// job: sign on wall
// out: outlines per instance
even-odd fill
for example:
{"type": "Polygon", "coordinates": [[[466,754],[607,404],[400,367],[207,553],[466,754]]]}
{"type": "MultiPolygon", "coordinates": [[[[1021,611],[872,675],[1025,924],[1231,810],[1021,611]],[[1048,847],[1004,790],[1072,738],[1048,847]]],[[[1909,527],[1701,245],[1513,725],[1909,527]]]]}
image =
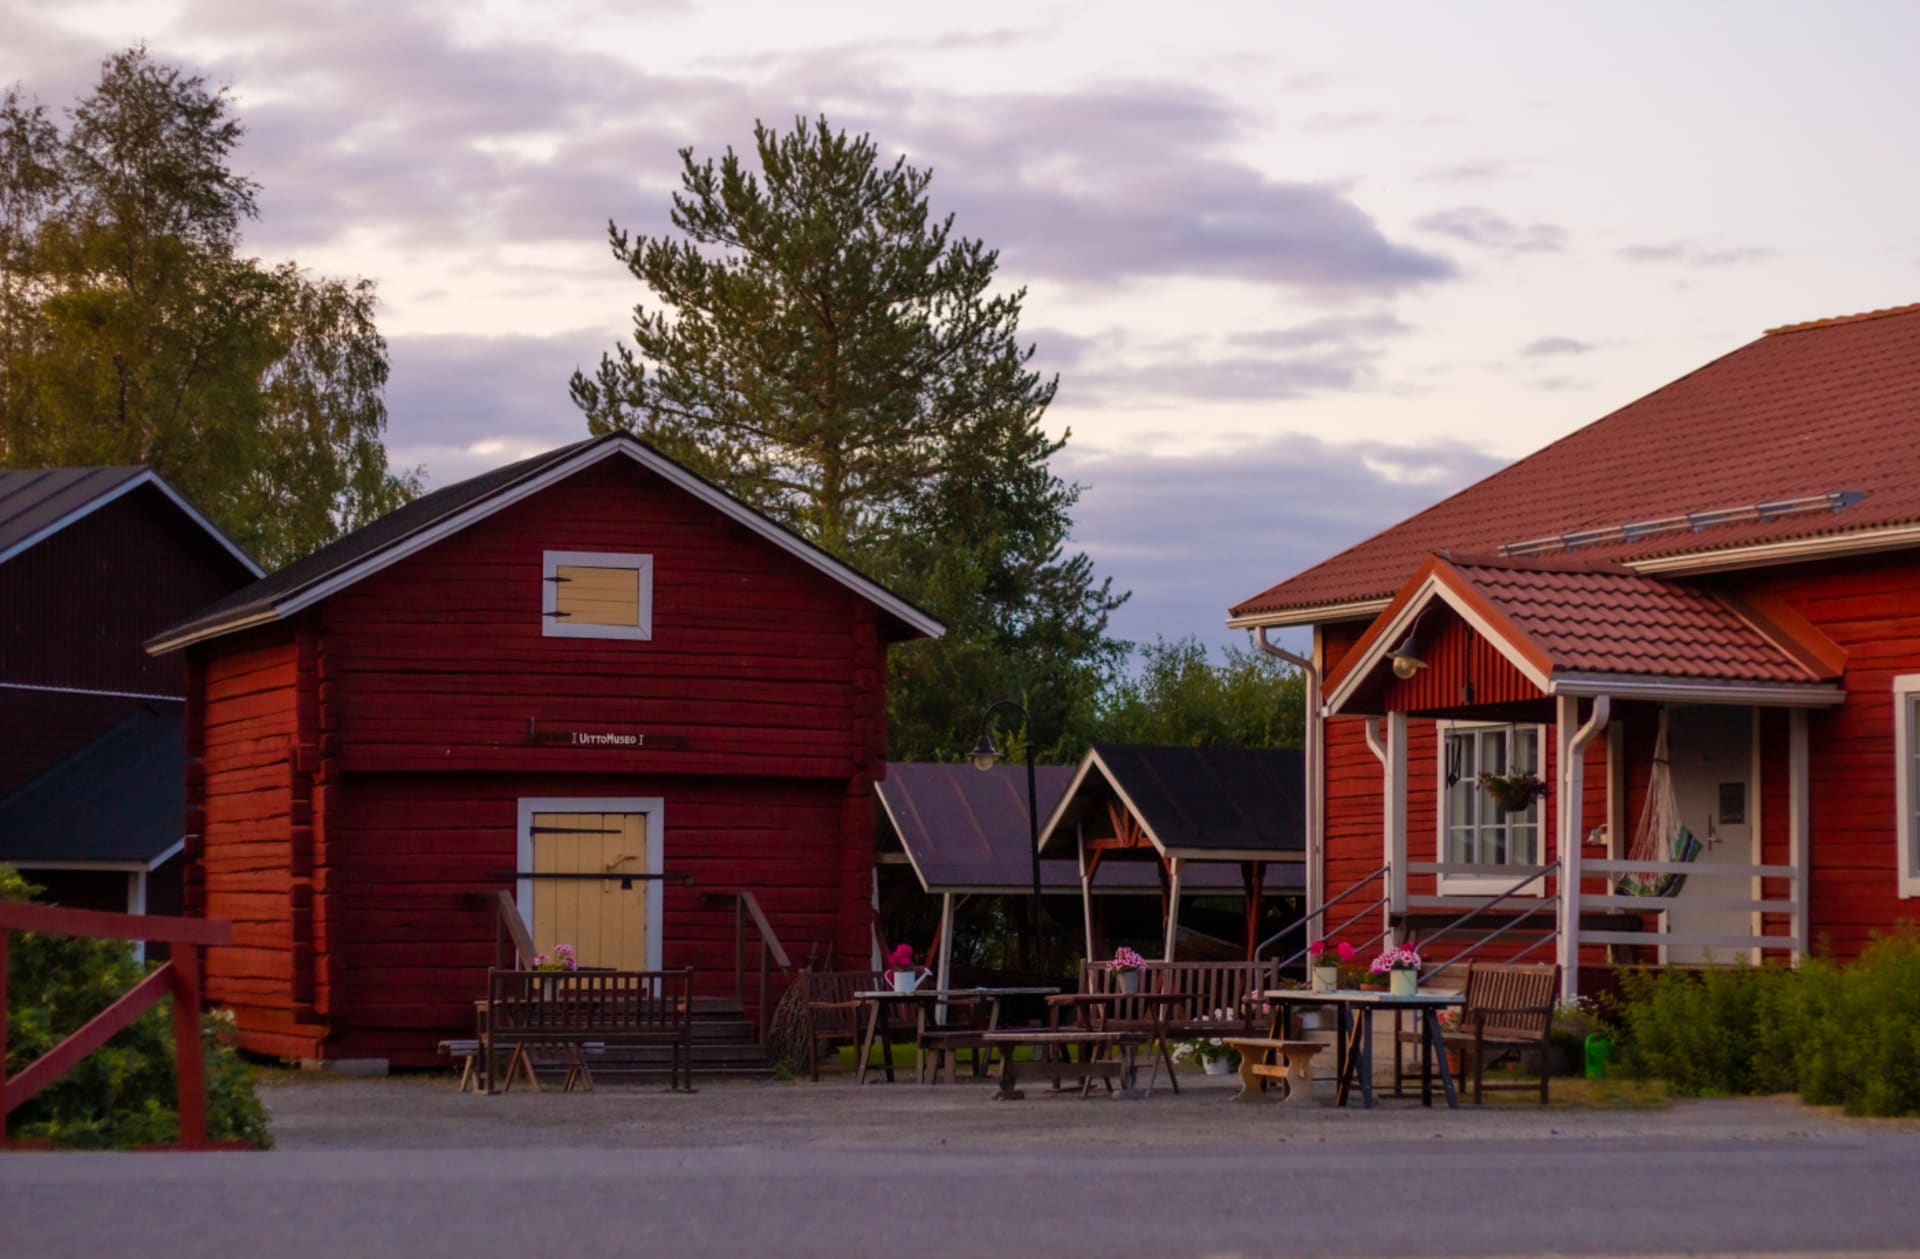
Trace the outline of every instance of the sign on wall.
{"type": "Polygon", "coordinates": [[[529,718],[528,743],[534,745],[609,750],[681,750],[690,747],[690,740],[683,736],[652,733],[633,726],[604,723],[563,723],[546,725],[529,718]]]}

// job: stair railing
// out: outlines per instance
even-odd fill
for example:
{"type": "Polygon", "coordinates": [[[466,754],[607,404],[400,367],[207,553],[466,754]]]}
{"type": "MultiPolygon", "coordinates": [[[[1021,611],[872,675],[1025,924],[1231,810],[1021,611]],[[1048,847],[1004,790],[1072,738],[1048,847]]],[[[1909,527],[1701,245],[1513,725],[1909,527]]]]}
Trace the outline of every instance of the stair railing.
{"type": "MultiPolygon", "coordinates": [[[[1558,871],[1561,862],[1557,860],[1539,868],[1498,894],[1477,904],[1469,911],[1432,934],[1419,939],[1418,946],[1426,950],[1449,933],[1468,924],[1536,882],[1541,881],[1558,871]]],[[[1423,982],[1429,982],[1509,931],[1542,913],[1557,914],[1558,898],[1538,903],[1477,940],[1438,967],[1423,974],[1423,982]]],[[[1557,938],[1559,929],[1557,919],[1552,929],[1509,960],[1517,962],[1544,944],[1557,938]]]]}
{"type": "Polygon", "coordinates": [[[750,925],[756,937],[755,966],[757,973],[757,1039],[762,1047],[766,1046],[771,1016],[771,971],[776,965],[783,974],[793,969],[791,959],[752,892],[745,890],[703,891],[702,898],[708,902],[732,900],[734,912],[734,947],[735,997],[744,1007],[746,999],[747,953],[747,932],[750,925]]]}
{"type": "MultiPolygon", "coordinates": [[[[1330,910],[1376,880],[1385,880],[1392,870],[1389,862],[1352,884],[1319,908],[1295,921],[1261,942],[1254,950],[1253,960],[1258,961],[1261,954],[1277,941],[1296,930],[1304,930],[1311,922],[1324,916],[1330,910]]],[[[1383,891],[1380,897],[1361,908],[1356,913],[1326,935],[1338,935],[1373,911],[1387,905],[1390,891],[1383,891]]],[[[1312,944],[1309,940],[1295,953],[1278,964],[1277,971],[1284,972],[1307,956],[1312,944]]],[[[1383,929],[1358,947],[1364,950],[1385,936],[1387,929],[1383,929]]]]}

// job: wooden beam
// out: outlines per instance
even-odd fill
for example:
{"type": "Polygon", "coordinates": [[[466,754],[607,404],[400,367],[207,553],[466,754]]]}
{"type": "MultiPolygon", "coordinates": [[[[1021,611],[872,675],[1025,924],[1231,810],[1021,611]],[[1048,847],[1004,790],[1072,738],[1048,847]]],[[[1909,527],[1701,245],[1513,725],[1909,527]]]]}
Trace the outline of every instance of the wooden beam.
{"type": "Polygon", "coordinates": [[[47,934],[134,941],[143,941],[223,947],[232,943],[232,927],[229,922],[198,919],[125,914],[19,902],[0,902],[0,931],[33,931],[47,934]]]}

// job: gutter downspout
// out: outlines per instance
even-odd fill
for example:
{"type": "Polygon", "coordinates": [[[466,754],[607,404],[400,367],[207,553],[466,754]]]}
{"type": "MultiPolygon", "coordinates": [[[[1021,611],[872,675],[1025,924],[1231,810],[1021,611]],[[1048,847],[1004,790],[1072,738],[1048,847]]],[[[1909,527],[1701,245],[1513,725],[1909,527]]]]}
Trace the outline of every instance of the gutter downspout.
{"type": "Polygon", "coordinates": [[[1306,765],[1305,797],[1306,827],[1306,914],[1318,912],[1325,898],[1324,875],[1323,805],[1324,772],[1322,762],[1323,733],[1321,712],[1321,672],[1315,661],[1278,646],[1269,640],[1267,626],[1255,627],[1254,640],[1259,651],[1299,668],[1305,680],[1304,758],[1306,765]]]}
{"type": "Polygon", "coordinates": [[[1570,1001],[1578,997],[1581,848],[1584,839],[1582,819],[1585,751],[1589,743],[1608,726],[1612,701],[1606,694],[1595,697],[1589,719],[1576,727],[1579,698],[1559,696],[1556,724],[1561,738],[1559,773],[1561,792],[1558,810],[1560,823],[1558,840],[1560,864],[1562,999],[1570,1001]]]}

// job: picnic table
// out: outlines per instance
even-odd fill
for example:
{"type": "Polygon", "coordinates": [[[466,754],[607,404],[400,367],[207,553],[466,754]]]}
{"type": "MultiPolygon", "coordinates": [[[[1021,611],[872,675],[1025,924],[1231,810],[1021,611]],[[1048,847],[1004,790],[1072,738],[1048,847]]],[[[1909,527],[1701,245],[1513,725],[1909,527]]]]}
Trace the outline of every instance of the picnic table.
{"type": "Polygon", "coordinates": [[[1448,1064],[1438,1017],[1440,1011],[1464,1004],[1463,994],[1419,992],[1409,996],[1397,996],[1388,991],[1345,989],[1319,993],[1297,989],[1275,989],[1262,994],[1274,1009],[1269,1037],[1276,1040],[1293,1040],[1292,1011],[1295,1007],[1333,1005],[1337,1012],[1335,1105],[1346,1106],[1356,1075],[1364,1109],[1372,1109],[1375,1104],[1373,1085],[1373,1017],[1378,1011],[1414,1013],[1422,1033],[1422,1104],[1431,1107],[1433,1077],[1437,1068],[1447,1105],[1454,1110],[1459,1106],[1455,1084],[1448,1064]]]}
{"type": "Polygon", "coordinates": [[[1059,992],[1058,986],[1012,986],[947,989],[925,988],[904,992],[891,989],[877,989],[855,992],[852,996],[868,1008],[865,1029],[856,1052],[856,1084],[866,1084],[870,1069],[869,1064],[876,1037],[881,1043],[885,1078],[890,1083],[895,1081],[892,1039],[890,1035],[893,1009],[913,1008],[916,1019],[916,1047],[927,1038],[927,1020],[933,1006],[985,1000],[989,1008],[987,1032],[997,1031],[1001,1001],[1005,998],[1019,996],[1053,996],[1059,992]]]}
{"type": "Polygon", "coordinates": [[[1150,1039],[1153,1067],[1148,1089],[1149,1096],[1161,1063],[1165,1063],[1173,1091],[1178,1095],[1179,1083],[1174,1069],[1169,1041],[1169,1027],[1175,1011],[1185,1009],[1191,1002],[1190,995],[1174,993],[1129,993],[1107,992],[1063,994],[1047,998],[1051,1026],[1058,1027],[1061,1012],[1085,1010],[1089,1028],[1094,1031],[1145,1032],[1150,1039]],[[1116,1018],[1113,1011],[1122,1005],[1145,1013],[1145,1018],[1116,1018]]]}
{"type": "MultiPolygon", "coordinates": [[[[1022,1076],[1037,1076],[1049,1080],[1057,1090],[1066,1078],[1079,1079],[1083,1098],[1088,1094],[1094,1080],[1118,1081],[1120,1097],[1141,1096],[1137,1091],[1137,1049],[1151,1045],[1155,1035],[1147,1029],[1025,1028],[985,1033],[984,1043],[1000,1050],[999,1080],[995,1100],[1016,1100],[1025,1096],[1018,1084],[1022,1076]],[[1031,1062],[1019,1063],[1015,1051],[1023,1046],[1034,1049],[1038,1055],[1031,1062]],[[1081,1057],[1075,1062],[1071,1054],[1077,1048],[1081,1057]],[[1117,1051],[1117,1056],[1107,1056],[1109,1051],[1117,1051]]],[[[1150,1096],[1157,1069],[1157,1058],[1144,1096],[1150,1096]]]]}

